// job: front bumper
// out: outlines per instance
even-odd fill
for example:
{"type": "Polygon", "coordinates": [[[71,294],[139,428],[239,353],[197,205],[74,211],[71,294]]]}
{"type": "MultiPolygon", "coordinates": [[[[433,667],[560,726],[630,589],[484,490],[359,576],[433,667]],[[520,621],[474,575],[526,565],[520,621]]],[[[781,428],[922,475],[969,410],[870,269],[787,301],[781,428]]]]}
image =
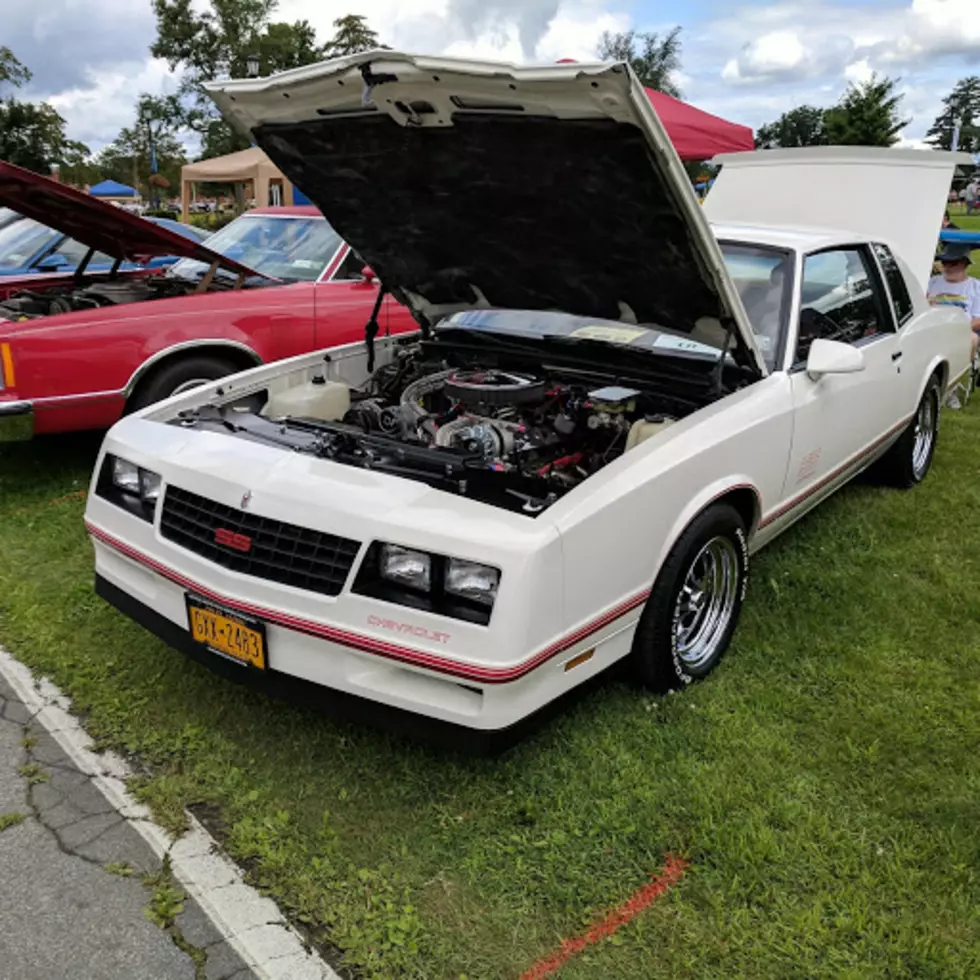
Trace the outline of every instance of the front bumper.
{"type": "Polygon", "coordinates": [[[33,404],[28,401],[0,401],[0,443],[24,441],[30,440],[34,434],[34,413],[33,404]]]}

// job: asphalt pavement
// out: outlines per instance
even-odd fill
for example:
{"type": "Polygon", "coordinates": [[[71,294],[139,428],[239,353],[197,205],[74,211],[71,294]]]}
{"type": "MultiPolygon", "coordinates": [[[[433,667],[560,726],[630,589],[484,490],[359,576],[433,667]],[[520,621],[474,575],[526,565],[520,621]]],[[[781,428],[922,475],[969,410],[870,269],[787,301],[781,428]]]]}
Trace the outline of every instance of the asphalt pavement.
{"type": "Polygon", "coordinates": [[[195,902],[184,895],[182,912],[172,916],[181,893],[162,868],[151,848],[44,729],[31,724],[31,715],[0,677],[0,980],[253,980],[254,976],[195,902]],[[159,923],[152,921],[146,911],[156,899],[159,923]]]}

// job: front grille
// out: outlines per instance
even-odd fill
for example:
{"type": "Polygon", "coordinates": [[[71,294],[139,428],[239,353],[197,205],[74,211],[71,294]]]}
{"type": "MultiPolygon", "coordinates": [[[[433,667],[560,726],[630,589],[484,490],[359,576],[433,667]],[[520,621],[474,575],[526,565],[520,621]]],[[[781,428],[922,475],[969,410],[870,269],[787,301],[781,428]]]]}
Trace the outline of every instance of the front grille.
{"type": "Polygon", "coordinates": [[[241,511],[171,485],[166,491],[162,509],[161,530],[163,537],[217,564],[234,571],[326,595],[337,595],[343,587],[360,546],[357,541],[241,511]],[[247,552],[216,542],[216,532],[220,529],[251,538],[251,547],[247,552]]]}

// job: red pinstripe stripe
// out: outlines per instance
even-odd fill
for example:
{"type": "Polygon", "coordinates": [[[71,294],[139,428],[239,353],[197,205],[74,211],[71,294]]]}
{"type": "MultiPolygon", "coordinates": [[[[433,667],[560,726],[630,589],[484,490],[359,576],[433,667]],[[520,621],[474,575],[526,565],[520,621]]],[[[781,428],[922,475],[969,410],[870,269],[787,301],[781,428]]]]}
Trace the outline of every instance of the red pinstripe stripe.
{"type": "Polygon", "coordinates": [[[645,602],[651,590],[645,590],[622,602],[596,619],[546,647],[527,660],[508,668],[491,668],[468,664],[349,631],[245,603],[209,589],[191,579],[185,577],[121,541],[86,520],[86,528],[93,537],[179,586],[227,607],[294,631],[324,639],[364,652],[415,665],[440,673],[489,684],[514,681],[608,625],[645,602]]]}
{"type": "Polygon", "coordinates": [[[761,519],[759,525],[760,529],[764,527],[793,510],[852,466],[858,465],[864,458],[872,453],[885,441],[908,424],[913,416],[909,416],[901,422],[894,426],[869,446],[835,469],[787,503],[761,519]]]}

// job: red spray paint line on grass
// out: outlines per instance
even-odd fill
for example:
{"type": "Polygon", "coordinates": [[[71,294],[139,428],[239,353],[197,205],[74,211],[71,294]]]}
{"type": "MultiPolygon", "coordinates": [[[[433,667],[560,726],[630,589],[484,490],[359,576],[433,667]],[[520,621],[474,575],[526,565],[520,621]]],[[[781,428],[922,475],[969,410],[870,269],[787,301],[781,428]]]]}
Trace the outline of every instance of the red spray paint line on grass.
{"type": "Polygon", "coordinates": [[[636,891],[631,897],[591,925],[584,933],[571,939],[563,940],[558,950],[538,962],[521,976],[520,980],[541,980],[556,972],[572,958],[591,945],[610,936],[632,920],[679,881],[689,864],[684,858],[668,854],[661,872],[652,878],[650,882],[636,891]]]}

